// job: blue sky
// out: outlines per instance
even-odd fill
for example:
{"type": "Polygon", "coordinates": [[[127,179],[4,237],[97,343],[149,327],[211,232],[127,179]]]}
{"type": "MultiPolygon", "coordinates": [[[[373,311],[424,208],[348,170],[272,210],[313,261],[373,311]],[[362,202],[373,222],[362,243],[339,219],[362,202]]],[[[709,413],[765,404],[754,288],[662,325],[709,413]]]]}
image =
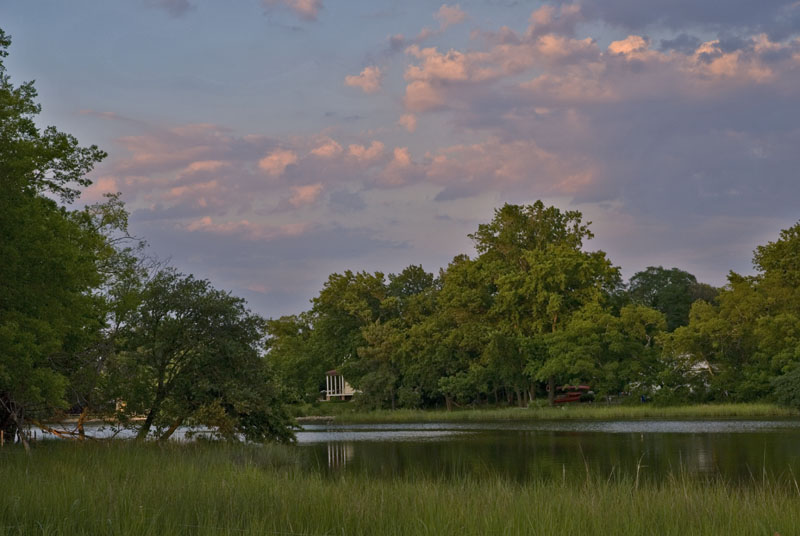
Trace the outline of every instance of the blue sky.
{"type": "Polygon", "coordinates": [[[104,2],[6,1],[0,8],[0,26],[14,38],[7,66],[15,82],[35,79],[43,108],[41,124],[53,124],[110,153],[93,174],[94,183],[83,200],[99,200],[103,191],[120,190],[132,213],[133,231],[149,240],[154,253],[247,299],[256,310],[270,317],[304,310],[330,272],[347,269],[395,272],[412,263],[435,272],[458,253],[473,253],[467,236],[503,202],[528,203],[540,198],[561,208],[583,210],[597,237],[588,247],[605,250],[627,276],[650,265],[678,266],[713,284],[723,284],[729,269],[749,273],[752,250],[798,220],[800,121],[800,5],[795,1],[580,0],[575,3],[489,0],[451,3],[397,1],[267,0],[121,0],[104,2]]]}

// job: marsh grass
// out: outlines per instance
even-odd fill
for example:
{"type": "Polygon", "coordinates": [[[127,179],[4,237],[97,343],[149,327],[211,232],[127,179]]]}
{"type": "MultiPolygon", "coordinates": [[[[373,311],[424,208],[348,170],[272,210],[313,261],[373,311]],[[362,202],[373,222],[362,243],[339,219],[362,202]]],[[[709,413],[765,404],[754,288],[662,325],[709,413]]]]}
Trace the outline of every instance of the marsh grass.
{"type": "Polygon", "coordinates": [[[304,465],[299,450],[288,447],[203,444],[145,445],[117,442],[84,445],[53,441],[37,445],[31,456],[8,446],[0,452],[0,480],[4,484],[0,505],[1,534],[127,534],[270,535],[430,535],[543,534],[713,535],[795,534],[800,524],[800,488],[791,475],[774,476],[756,475],[751,482],[735,485],[719,480],[699,480],[681,472],[659,480],[587,473],[582,478],[544,479],[523,484],[496,477],[435,478],[412,474],[390,479],[373,479],[360,474],[326,475],[304,465]]]}
{"type": "Polygon", "coordinates": [[[570,420],[626,420],[649,419],[709,419],[732,418],[787,418],[800,416],[797,410],[766,403],[692,405],[676,406],[657,406],[652,404],[630,405],[608,405],[600,403],[552,407],[469,409],[462,409],[449,412],[440,410],[413,410],[401,409],[397,410],[353,411],[353,406],[337,403],[329,406],[322,404],[317,408],[306,408],[306,414],[330,415],[336,423],[404,423],[427,422],[482,422],[505,421],[570,420]]]}

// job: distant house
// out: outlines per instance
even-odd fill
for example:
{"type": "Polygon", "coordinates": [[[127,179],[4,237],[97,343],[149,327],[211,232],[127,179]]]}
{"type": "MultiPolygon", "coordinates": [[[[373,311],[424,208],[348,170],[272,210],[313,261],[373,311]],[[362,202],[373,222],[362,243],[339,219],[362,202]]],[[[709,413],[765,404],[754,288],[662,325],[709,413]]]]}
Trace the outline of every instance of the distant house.
{"type": "Polygon", "coordinates": [[[342,375],[335,370],[326,371],[326,382],[325,399],[326,401],[335,400],[351,400],[355,392],[355,391],[350,384],[345,381],[342,375]]]}

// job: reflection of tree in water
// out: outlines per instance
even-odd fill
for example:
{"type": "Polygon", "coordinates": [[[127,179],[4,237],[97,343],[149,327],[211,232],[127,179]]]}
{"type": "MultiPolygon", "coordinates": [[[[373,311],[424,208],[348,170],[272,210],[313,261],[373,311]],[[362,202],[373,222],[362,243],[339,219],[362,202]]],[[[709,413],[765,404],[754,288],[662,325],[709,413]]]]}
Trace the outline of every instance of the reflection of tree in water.
{"type": "Polygon", "coordinates": [[[343,468],[351,461],[354,455],[354,447],[352,443],[338,442],[329,442],[327,445],[327,451],[328,467],[332,469],[343,468]]]}
{"type": "Polygon", "coordinates": [[[658,482],[670,475],[682,474],[703,479],[720,477],[732,481],[746,482],[765,473],[777,476],[800,473],[800,457],[794,449],[800,436],[796,431],[753,433],[616,433],[532,430],[495,431],[430,441],[341,441],[313,446],[323,467],[329,470],[364,473],[379,478],[393,478],[404,475],[425,475],[435,478],[449,478],[467,476],[471,478],[503,478],[523,482],[542,480],[581,482],[588,476],[606,478],[637,478],[641,481],[658,482]]]}

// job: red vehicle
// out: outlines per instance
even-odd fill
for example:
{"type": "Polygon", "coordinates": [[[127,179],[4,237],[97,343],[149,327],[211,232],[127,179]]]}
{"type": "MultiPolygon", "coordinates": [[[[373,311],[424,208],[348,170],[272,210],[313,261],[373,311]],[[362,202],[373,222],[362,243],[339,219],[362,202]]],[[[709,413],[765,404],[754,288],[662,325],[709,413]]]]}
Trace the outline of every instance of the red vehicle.
{"type": "Polygon", "coordinates": [[[557,387],[557,391],[562,391],[562,394],[557,394],[554,399],[554,403],[557,404],[580,402],[583,400],[591,400],[593,394],[591,391],[591,387],[587,385],[566,385],[557,387]]]}

